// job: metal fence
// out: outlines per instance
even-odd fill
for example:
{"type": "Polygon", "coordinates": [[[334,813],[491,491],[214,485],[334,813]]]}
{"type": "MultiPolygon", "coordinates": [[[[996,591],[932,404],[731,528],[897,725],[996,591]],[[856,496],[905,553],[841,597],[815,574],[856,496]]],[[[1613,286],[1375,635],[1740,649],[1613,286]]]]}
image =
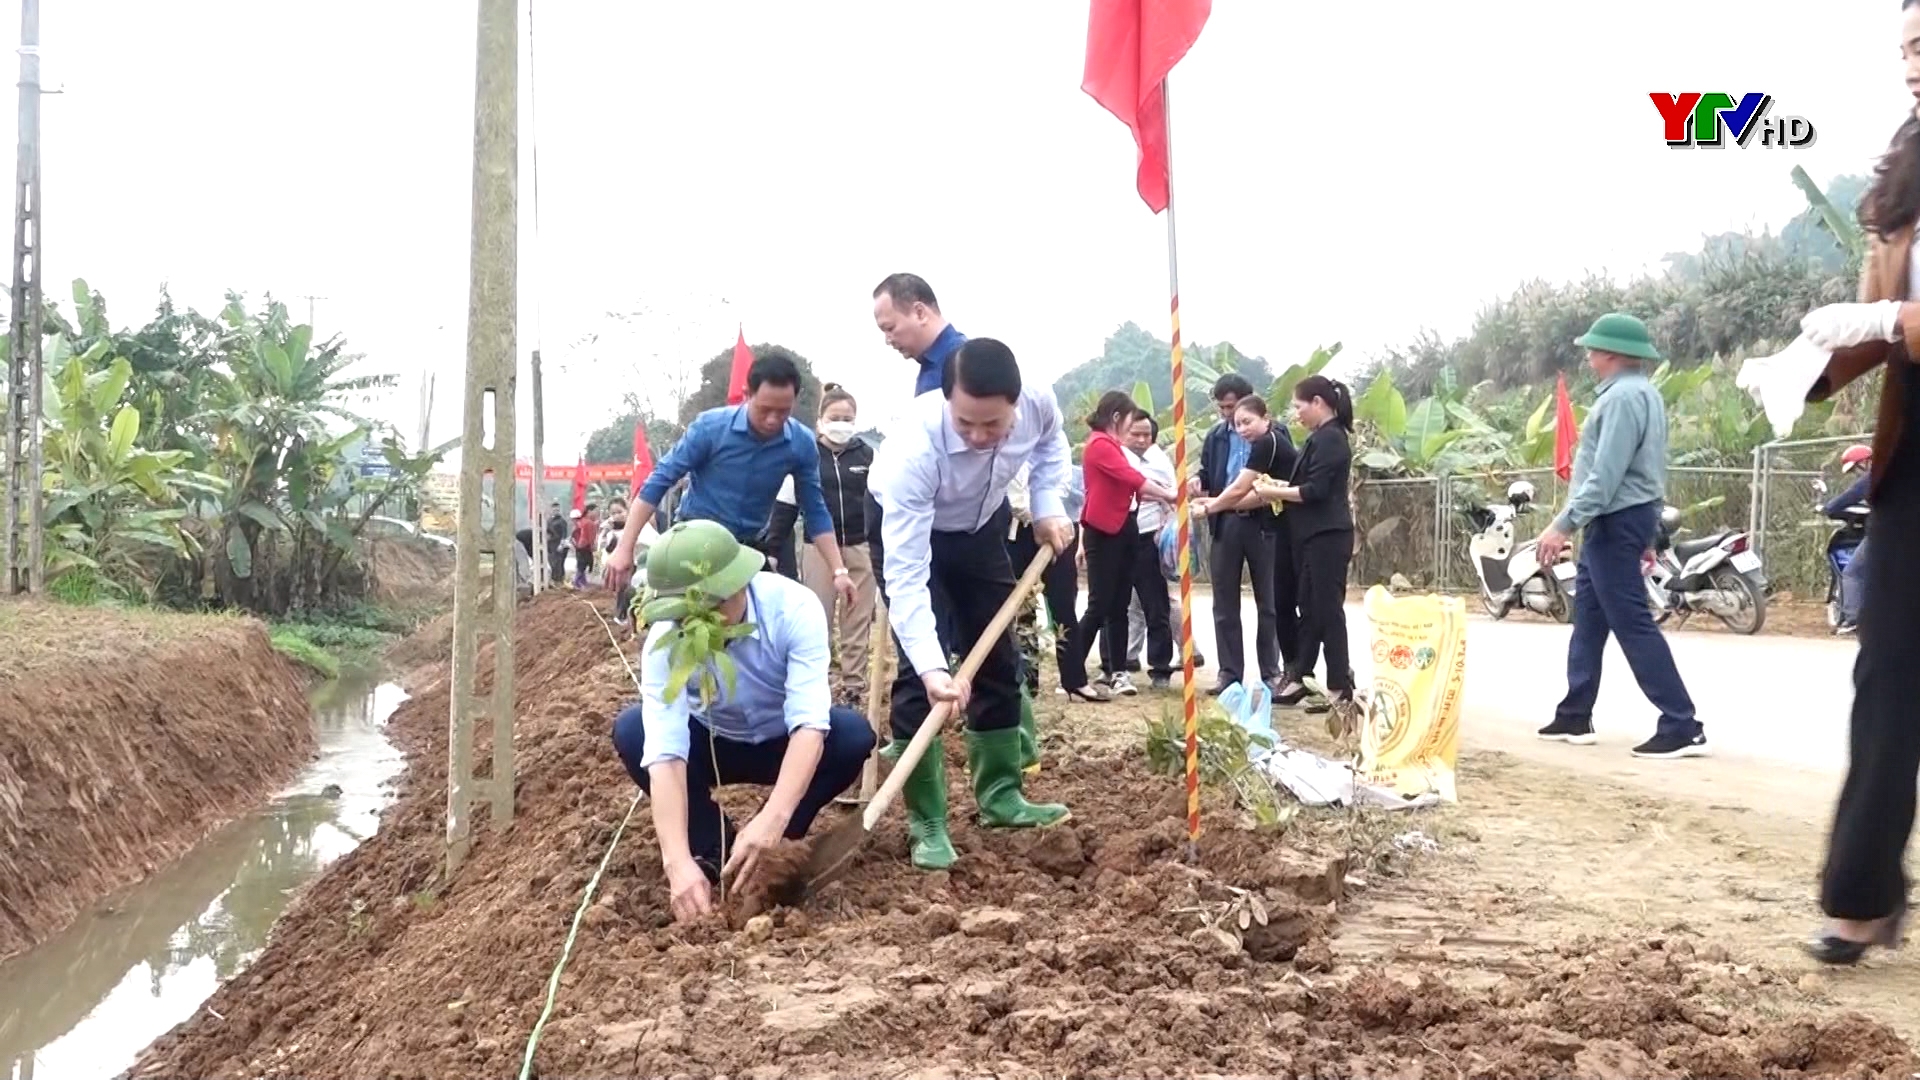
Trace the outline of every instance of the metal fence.
{"type": "MultiPolygon", "coordinates": [[[[1682,510],[1685,529],[1694,536],[1743,525],[1753,537],[1773,591],[1802,597],[1823,595],[1826,587],[1825,544],[1833,526],[1817,511],[1822,498],[1814,482],[1824,481],[1835,495],[1849,479],[1838,474],[1837,458],[1845,446],[1872,441],[1870,435],[1769,443],[1755,450],[1751,468],[1674,466],[1668,472],[1668,504],[1682,510]]],[[[1563,507],[1569,491],[1551,468],[1494,471],[1443,478],[1370,479],[1357,483],[1354,496],[1359,538],[1348,580],[1357,588],[1387,583],[1397,575],[1416,588],[1444,591],[1473,591],[1478,579],[1465,548],[1472,531],[1464,515],[1469,507],[1504,500],[1508,485],[1523,478],[1534,485],[1540,514],[1519,526],[1523,537],[1547,526],[1546,514],[1563,507]]]]}

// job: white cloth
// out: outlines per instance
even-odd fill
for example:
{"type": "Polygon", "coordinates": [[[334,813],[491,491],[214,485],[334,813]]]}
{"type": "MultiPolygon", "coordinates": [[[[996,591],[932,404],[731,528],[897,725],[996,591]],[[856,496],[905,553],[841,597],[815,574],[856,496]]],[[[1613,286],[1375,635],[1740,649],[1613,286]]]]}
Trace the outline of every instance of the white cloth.
{"type": "Polygon", "coordinates": [[[1065,517],[1065,495],[1073,465],[1061,414],[1051,389],[1023,389],[1011,430],[998,446],[981,452],[971,449],[953,427],[944,393],[934,390],[915,399],[911,419],[880,445],[869,474],[869,492],[882,509],[881,534],[889,620],[909,661],[919,673],[948,670],[948,657],[938,641],[929,588],[932,532],[976,533],[1000,510],[1016,474],[1029,463],[1028,495],[1034,519],[1065,517]]]}
{"type": "Polygon", "coordinates": [[[788,505],[797,505],[797,498],[795,492],[795,481],[790,473],[783,481],[782,485],[776,495],[776,501],[788,505]]]}
{"type": "Polygon", "coordinates": [[[1750,358],[1744,361],[1736,378],[1736,385],[1750,394],[1760,405],[1776,438],[1785,438],[1805,410],[1807,393],[1823,373],[1831,353],[1815,346],[1806,334],[1802,334],[1783,350],[1770,356],[1750,358]]]}
{"type": "MultiPolygon", "coordinates": [[[[1130,448],[1126,451],[1129,461],[1145,476],[1169,489],[1175,488],[1174,465],[1165,452],[1157,445],[1150,445],[1144,453],[1137,453],[1130,448]]],[[[1141,499],[1138,504],[1137,519],[1140,532],[1151,535],[1157,533],[1171,516],[1171,507],[1153,500],[1141,499]]]]}

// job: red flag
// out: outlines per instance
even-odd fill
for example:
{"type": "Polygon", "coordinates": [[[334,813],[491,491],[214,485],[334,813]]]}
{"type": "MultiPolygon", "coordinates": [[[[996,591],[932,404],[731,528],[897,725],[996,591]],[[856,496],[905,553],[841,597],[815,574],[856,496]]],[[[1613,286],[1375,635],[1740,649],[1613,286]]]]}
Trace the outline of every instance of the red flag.
{"type": "Polygon", "coordinates": [[[646,434],[644,421],[636,423],[633,446],[633,466],[629,502],[637,499],[642,486],[650,474],[653,466],[646,434]]]}
{"type": "Polygon", "coordinates": [[[1559,377],[1556,390],[1555,423],[1555,471],[1561,480],[1570,482],[1573,470],[1574,452],[1579,436],[1573,408],[1568,392],[1564,372],[1559,377]]]}
{"type": "Polygon", "coordinates": [[[1136,188],[1154,214],[1165,210],[1169,203],[1168,142],[1163,84],[1169,72],[1193,45],[1210,14],[1210,0],[1091,0],[1083,90],[1130,128],[1139,150],[1136,188]]]}
{"type": "Polygon", "coordinates": [[[728,405],[737,405],[742,403],[746,396],[746,387],[749,371],[754,359],[752,351],[745,341],[742,327],[734,349],[727,398],[728,405]]]}
{"type": "Polygon", "coordinates": [[[586,463],[582,454],[575,471],[572,493],[572,509],[584,512],[588,492],[586,463]]]}

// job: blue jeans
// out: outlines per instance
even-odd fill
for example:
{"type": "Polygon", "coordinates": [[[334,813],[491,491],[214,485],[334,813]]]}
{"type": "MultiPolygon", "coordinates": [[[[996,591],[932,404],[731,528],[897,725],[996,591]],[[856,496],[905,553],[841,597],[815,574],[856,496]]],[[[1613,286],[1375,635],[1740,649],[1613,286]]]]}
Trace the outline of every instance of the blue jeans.
{"type": "MultiPolygon", "coordinates": [[[[711,794],[716,787],[743,783],[767,786],[775,783],[789,742],[786,737],[755,745],[713,736],[698,718],[689,720],[690,747],[687,763],[687,821],[689,848],[696,857],[710,860],[718,869],[723,831],[730,850],[734,832],[733,822],[725,820],[711,794]]],[[[831,724],[815,774],[788,823],[786,839],[796,840],[805,836],[819,811],[856,782],[876,741],[869,721],[857,711],[835,706],[830,711],[831,724]]],[[[641,704],[626,708],[614,722],[611,739],[630,777],[645,791],[650,791],[650,776],[639,764],[645,757],[645,739],[641,704]]]]}
{"type": "Polygon", "coordinates": [[[1841,620],[1843,624],[1857,624],[1859,617],[1866,583],[1868,543],[1864,538],[1854,552],[1842,575],[1840,592],[1841,608],[1841,620]]]}
{"type": "Polygon", "coordinates": [[[1641,569],[1641,557],[1653,544],[1661,504],[1649,503],[1596,517],[1585,526],[1579,557],[1574,603],[1574,625],[1568,656],[1568,692],[1556,710],[1557,719],[1590,723],[1600,685],[1604,650],[1609,634],[1616,638],[1644,695],[1660,711],[1659,735],[1690,739],[1702,732],[1694,706],[1678,672],[1668,643],[1652,618],[1641,569]]]}

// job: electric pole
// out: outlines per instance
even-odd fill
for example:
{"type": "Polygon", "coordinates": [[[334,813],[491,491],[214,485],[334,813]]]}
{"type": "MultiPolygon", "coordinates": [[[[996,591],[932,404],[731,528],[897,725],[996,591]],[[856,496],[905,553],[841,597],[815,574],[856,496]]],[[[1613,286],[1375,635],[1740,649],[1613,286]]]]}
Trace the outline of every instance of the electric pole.
{"type": "Polygon", "coordinates": [[[14,263],[12,285],[6,433],[5,593],[40,592],[44,585],[44,531],[41,477],[43,470],[41,427],[43,400],[41,246],[39,0],[22,0],[14,263]]]}
{"type": "Polygon", "coordinates": [[[446,869],[450,878],[470,851],[472,809],[483,797],[491,803],[491,827],[497,832],[510,826],[514,805],[513,735],[515,654],[512,627],[517,597],[512,550],[514,544],[517,344],[518,0],[478,0],[469,303],[451,686],[446,869]],[[492,720],[492,768],[488,777],[476,777],[471,770],[475,727],[483,718],[492,720]],[[477,668],[484,632],[493,645],[493,676],[488,694],[481,694],[477,668]],[[491,495],[492,522],[483,521],[484,495],[491,495]],[[483,557],[490,588],[482,590],[483,557]]]}
{"type": "Polygon", "coordinates": [[[541,350],[536,348],[531,351],[531,382],[533,417],[532,481],[529,486],[530,505],[529,510],[530,524],[534,533],[534,570],[533,593],[538,594],[544,590],[549,571],[548,562],[549,554],[546,540],[547,516],[544,510],[544,424],[541,350]]]}
{"type": "Polygon", "coordinates": [[[309,311],[309,317],[306,324],[310,327],[315,326],[316,301],[329,299],[329,297],[306,294],[299,297],[308,301],[309,311]]]}

